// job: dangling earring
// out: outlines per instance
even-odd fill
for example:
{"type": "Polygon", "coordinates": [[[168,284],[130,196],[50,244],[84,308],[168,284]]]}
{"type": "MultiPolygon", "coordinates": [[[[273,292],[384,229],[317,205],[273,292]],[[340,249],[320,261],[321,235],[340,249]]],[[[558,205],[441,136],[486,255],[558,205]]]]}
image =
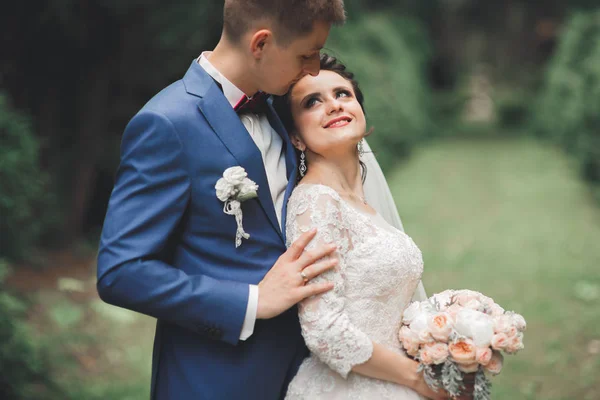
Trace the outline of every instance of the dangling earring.
{"type": "Polygon", "coordinates": [[[307,169],[305,158],[305,153],[302,149],[301,153],[300,158],[299,172],[301,177],[304,177],[305,173],[306,173],[307,169]]]}
{"type": "Polygon", "coordinates": [[[365,151],[364,150],[363,143],[363,139],[361,139],[358,144],[357,146],[359,157],[364,155],[365,151]]]}

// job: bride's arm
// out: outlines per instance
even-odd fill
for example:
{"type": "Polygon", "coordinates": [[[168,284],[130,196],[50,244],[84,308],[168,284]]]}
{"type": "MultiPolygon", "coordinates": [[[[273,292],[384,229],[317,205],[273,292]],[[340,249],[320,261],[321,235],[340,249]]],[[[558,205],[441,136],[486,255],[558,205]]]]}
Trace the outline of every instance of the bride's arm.
{"type": "Polygon", "coordinates": [[[353,366],[352,371],[359,374],[373,378],[388,381],[409,387],[424,396],[431,399],[440,400],[446,399],[449,397],[447,393],[441,390],[436,393],[427,386],[421,374],[417,372],[418,363],[415,361],[403,355],[390,350],[384,346],[373,342],[373,351],[371,357],[365,363],[353,366]]]}
{"type": "Polygon", "coordinates": [[[291,206],[288,218],[288,241],[293,241],[296,236],[309,229],[317,227],[317,234],[306,250],[325,244],[336,243],[338,250],[332,256],[337,257],[339,262],[336,268],[325,273],[312,280],[309,284],[327,281],[334,283],[334,289],[323,294],[306,299],[299,304],[299,315],[303,335],[308,348],[322,361],[345,379],[351,370],[359,374],[404,385],[432,399],[445,399],[441,392],[437,395],[427,387],[417,369],[418,364],[407,357],[372,341],[367,334],[354,325],[346,313],[345,300],[345,291],[346,255],[352,248],[352,239],[348,227],[348,223],[342,214],[339,199],[335,193],[331,194],[322,193],[300,194],[303,198],[291,206]]]}

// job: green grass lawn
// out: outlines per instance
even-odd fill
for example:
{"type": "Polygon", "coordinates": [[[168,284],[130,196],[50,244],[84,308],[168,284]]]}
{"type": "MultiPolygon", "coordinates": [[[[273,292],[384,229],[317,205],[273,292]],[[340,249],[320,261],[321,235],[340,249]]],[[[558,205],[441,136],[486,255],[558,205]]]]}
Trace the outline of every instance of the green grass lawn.
{"type": "Polygon", "coordinates": [[[529,139],[487,139],[482,141],[452,140],[435,142],[416,150],[412,157],[387,175],[407,232],[421,248],[425,262],[424,284],[429,295],[450,288],[470,288],[489,295],[506,308],[521,313],[528,321],[524,351],[515,356],[506,356],[504,373],[493,379],[493,400],[540,399],[549,400],[600,399],[600,208],[561,151],[529,139]]]}

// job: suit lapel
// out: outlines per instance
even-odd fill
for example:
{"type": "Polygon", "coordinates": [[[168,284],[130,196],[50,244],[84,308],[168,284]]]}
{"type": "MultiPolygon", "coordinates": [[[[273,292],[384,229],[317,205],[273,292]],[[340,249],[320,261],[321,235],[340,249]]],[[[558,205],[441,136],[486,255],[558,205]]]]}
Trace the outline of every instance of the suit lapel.
{"type": "Polygon", "coordinates": [[[286,241],[287,204],[290,196],[295,186],[297,178],[297,162],[295,149],[280,119],[276,113],[272,105],[272,97],[268,101],[268,118],[270,123],[273,128],[281,137],[284,143],[285,149],[286,170],[288,182],[284,196],[282,212],[282,231],[284,242],[286,241]]]}
{"type": "Polygon", "coordinates": [[[260,152],[250,135],[218,87],[213,81],[199,102],[198,107],[220,139],[241,166],[246,170],[248,177],[257,183],[259,187],[258,194],[258,199],[271,224],[283,239],[283,234],[278,222],[270,191],[262,157],[260,152]]]}

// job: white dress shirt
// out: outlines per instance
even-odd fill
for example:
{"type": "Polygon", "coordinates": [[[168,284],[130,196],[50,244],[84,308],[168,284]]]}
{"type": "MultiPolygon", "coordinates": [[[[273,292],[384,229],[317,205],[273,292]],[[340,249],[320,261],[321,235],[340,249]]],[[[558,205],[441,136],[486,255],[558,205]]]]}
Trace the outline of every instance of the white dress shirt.
{"type": "MultiPolygon", "coordinates": [[[[282,213],[285,191],[288,183],[285,159],[285,152],[283,140],[271,126],[265,114],[244,113],[239,115],[240,119],[258,148],[261,154],[266,173],[270,191],[280,227],[282,222],[282,213]]],[[[221,85],[224,95],[233,108],[241,99],[247,96],[216,69],[209,61],[210,52],[203,52],[197,62],[213,79],[221,85]]],[[[245,340],[253,334],[256,317],[259,291],[257,285],[249,285],[250,289],[248,303],[245,318],[239,340],[245,340]]]]}

